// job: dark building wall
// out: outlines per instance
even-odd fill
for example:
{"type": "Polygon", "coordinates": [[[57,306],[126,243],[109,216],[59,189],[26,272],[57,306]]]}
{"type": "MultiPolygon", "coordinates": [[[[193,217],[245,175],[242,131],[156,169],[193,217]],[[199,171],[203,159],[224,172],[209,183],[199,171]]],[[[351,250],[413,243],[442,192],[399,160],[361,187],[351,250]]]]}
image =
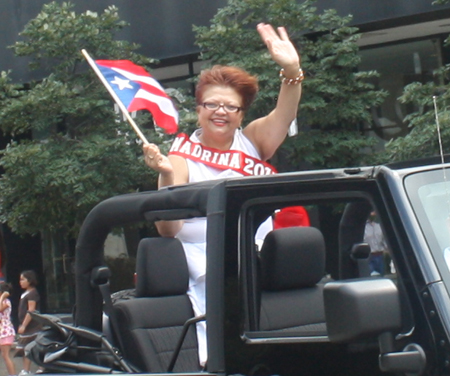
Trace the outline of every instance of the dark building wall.
{"type": "MultiPolygon", "coordinates": [[[[183,56],[198,52],[194,42],[194,34],[192,30],[192,25],[207,25],[219,8],[226,4],[225,0],[111,0],[97,0],[93,1],[77,0],[74,9],[77,13],[89,10],[101,13],[109,6],[113,4],[118,7],[121,19],[129,22],[130,26],[121,31],[117,38],[131,41],[141,45],[140,52],[148,56],[159,59],[165,59],[183,56]]],[[[27,59],[15,57],[12,51],[7,48],[18,40],[18,33],[22,31],[27,22],[36,17],[42,8],[42,5],[51,2],[40,0],[1,0],[0,5],[0,70],[12,70],[12,78],[19,82],[29,82],[32,78],[39,78],[39,72],[29,73],[27,67],[27,59]]]]}
{"type": "Polygon", "coordinates": [[[362,30],[366,29],[381,28],[388,28],[450,17],[450,5],[436,6],[432,4],[432,0],[371,0],[367,1],[355,0],[318,0],[317,4],[317,8],[321,10],[326,9],[337,9],[339,15],[343,16],[351,14],[353,17],[353,24],[359,26],[362,30]]]}
{"type": "MultiPolygon", "coordinates": [[[[162,60],[197,53],[198,49],[194,43],[194,35],[192,31],[192,25],[208,25],[210,20],[220,7],[226,6],[226,0],[75,0],[75,11],[80,12],[88,10],[101,12],[111,4],[118,6],[121,18],[130,23],[130,27],[122,31],[119,37],[142,45],[140,52],[148,56],[162,60]]],[[[438,7],[431,5],[432,0],[318,0],[316,4],[319,10],[334,8],[341,15],[353,14],[353,24],[368,29],[398,26],[402,24],[418,22],[441,18],[450,17],[450,5],[438,7]]],[[[8,47],[18,39],[18,33],[23,30],[26,23],[37,15],[41,9],[50,0],[1,0],[0,5],[0,70],[13,70],[12,78],[19,82],[29,82],[32,78],[39,78],[39,72],[30,73],[27,69],[27,60],[23,58],[16,58],[8,47]]]]}

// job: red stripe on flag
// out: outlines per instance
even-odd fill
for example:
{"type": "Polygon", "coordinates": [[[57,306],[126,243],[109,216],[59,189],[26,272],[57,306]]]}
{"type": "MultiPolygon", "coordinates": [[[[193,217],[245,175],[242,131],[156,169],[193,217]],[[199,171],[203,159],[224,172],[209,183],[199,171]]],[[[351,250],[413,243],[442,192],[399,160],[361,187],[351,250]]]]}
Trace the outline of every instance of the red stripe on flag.
{"type": "Polygon", "coordinates": [[[149,110],[152,114],[157,125],[162,128],[165,129],[168,134],[172,134],[177,132],[178,126],[174,118],[161,111],[158,105],[155,103],[142,98],[135,98],[131,104],[128,109],[131,112],[136,111],[141,109],[145,109],[149,110]]]}
{"type": "Polygon", "coordinates": [[[128,60],[95,60],[96,63],[103,66],[111,68],[119,68],[125,70],[134,74],[139,75],[150,77],[152,76],[142,67],[135,64],[128,60]]]}
{"type": "Polygon", "coordinates": [[[126,77],[131,81],[142,86],[138,92],[143,91],[157,97],[164,98],[164,100],[154,99],[150,97],[145,99],[136,95],[128,106],[127,110],[131,112],[145,109],[152,113],[155,121],[156,125],[164,129],[168,133],[175,133],[178,129],[178,115],[175,105],[170,97],[166,94],[164,90],[160,85],[144,68],[139,66],[128,60],[96,60],[95,64],[112,69],[122,70],[124,72],[116,71],[126,77]],[[161,103],[163,108],[158,107],[161,103]],[[125,74],[130,72],[130,75],[125,74]]]}

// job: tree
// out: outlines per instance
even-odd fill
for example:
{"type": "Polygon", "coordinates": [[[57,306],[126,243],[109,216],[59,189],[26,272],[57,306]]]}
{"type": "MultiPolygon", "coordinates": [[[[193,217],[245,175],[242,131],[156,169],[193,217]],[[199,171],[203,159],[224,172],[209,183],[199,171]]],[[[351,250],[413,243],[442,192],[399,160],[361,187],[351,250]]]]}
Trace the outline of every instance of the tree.
{"type": "MultiPolygon", "coordinates": [[[[124,123],[114,111],[112,102],[106,90],[88,66],[80,52],[84,47],[94,58],[117,59],[129,59],[140,65],[147,65],[155,61],[133,52],[139,47],[135,44],[114,39],[116,32],[128,25],[119,18],[117,7],[110,6],[101,14],[88,11],[77,15],[72,9],[74,4],[53,2],[43,6],[42,11],[26,25],[21,34],[21,40],[11,47],[17,56],[31,57],[30,69],[39,69],[46,75],[42,80],[24,85],[12,84],[8,72],[2,72],[0,79],[0,127],[4,134],[12,136],[11,142],[3,149],[0,163],[4,170],[0,180],[0,219],[9,225],[14,232],[21,234],[36,234],[43,231],[57,231],[74,237],[87,214],[99,201],[115,195],[155,187],[156,175],[146,168],[141,157],[142,151],[134,133],[128,124],[124,123]]],[[[162,136],[152,130],[150,114],[139,114],[135,121],[152,133],[149,139],[161,142],[162,136]]]]}
{"type": "Polygon", "coordinates": [[[304,161],[317,168],[351,166],[359,165],[366,162],[371,155],[367,152],[375,143],[374,139],[362,135],[361,127],[364,122],[370,122],[371,118],[369,109],[380,104],[386,96],[385,92],[375,89],[369,80],[376,76],[377,72],[357,72],[359,61],[357,42],[359,35],[356,28],[348,26],[352,17],[340,17],[333,9],[318,13],[313,0],[307,0],[302,3],[292,0],[230,0],[227,6],[219,10],[208,27],[195,27],[197,42],[201,49],[203,59],[211,60],[211,64],[231,64],[239,66],[258,76],[262,90],[247,116],[251,119],[266,115],[274,105],[279,89],[278,68],[271,60],[255,29],[257,22],[265,22],[286,27],[291,38],[296,44],[302,56],[302,66],[306,74],[298,120],[300,132],[297,137],[290,138],[284,143],[281,154],[273,161],[280,170],[286,170],[282,160],[291,162],[290,169],[299,169],[304,161]]]}
{"type": "Polygon", "coordinates": [[[380,161],[399,161],[439,155],[442,142],[442,149],[444,152],[450,150],[450,111],[449,107],[450,95],[449,85],[444,82],[448,82],[450,71],[450,65],[435,70],[434,75],[437,81],[441,81],[442,83],[429,82],[425,83],[415,82],[406,86],[403,93],[399,99],[401,103],[414,105],[417,110],[407,115],[404,120],[408,125],[410,131],[406,136],[397,138],[390,141],[385,145],[386,149],[384,155],[380,157],[380,161]],[[437,119],[435,110],[434,97],[436,101],[437,119]],[[440,130],[441,142],[439,139],[439,132],[440,130]]]}
{"type": "MultiPolygon", "coordinates": [[[[414,82],[406,86],[402,94],[399,99],[400,103],[412,105],[416,110],[406,116],[404,120],[408,125],[410,132],[405,136],[394,139],[387,143],[385,153],[380,157],[380,161],[399,161],[439,155],[441,147],[444,153],[450,151],[450,87],[449,83],[450,75],[450,63],[433,71],[433,81],[423,83],[419,82],[414,82]],[[441,137],[439,141],[439,132],[441,137]]],[[[444,42],[444,48],[450,47],[450,35],[444,42]]],[[[447,4],[449,0],[438,0],[432,4],[447,4]]]]}

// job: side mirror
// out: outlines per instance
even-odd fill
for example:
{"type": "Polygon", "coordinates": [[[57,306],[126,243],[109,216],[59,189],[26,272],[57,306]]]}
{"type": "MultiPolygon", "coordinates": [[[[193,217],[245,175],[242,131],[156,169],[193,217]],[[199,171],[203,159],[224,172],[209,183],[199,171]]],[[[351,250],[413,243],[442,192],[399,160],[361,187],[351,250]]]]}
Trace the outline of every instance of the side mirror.
{"type": "Polygon", "coordinates": [[[379,363],[380,369],[385,372],[398,372],[416,376],[422,375],[426,367],[426,355],[420,344],[410,343],[401,351],[397,352],[394,348],[394,333],[401,329],[401,307],[399,293],[397,287],[392,280],[383,278],[375,278],[373,279],[345,280],[326,283],[324,290],[324,299],[325,313],[328,335],[331,342],[350,342],[366,338],[378,338],[380,350],[379,363]]]}
{"type": "Polygon", "coordinates": [[[347,342],[370,337],[376,337],[385,332],[400,330],[401,326],[401,311],[399,295],[396,285],[389,279],[373,279],[336,281],[327,283],[324,288],[324,296],[325,314],[329,338],[331,342],[347,342]]]}

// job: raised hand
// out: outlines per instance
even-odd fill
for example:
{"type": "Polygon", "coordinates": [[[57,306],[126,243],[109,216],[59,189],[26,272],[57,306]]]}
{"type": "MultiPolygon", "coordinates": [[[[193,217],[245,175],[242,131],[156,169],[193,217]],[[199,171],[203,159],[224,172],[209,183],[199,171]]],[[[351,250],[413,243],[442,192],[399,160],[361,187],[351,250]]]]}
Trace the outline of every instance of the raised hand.
{"type": "Polygon", "coordinates": [[[297,75],[300,67],[300,58],[298,53],[288,36],[286,29],[283,27],[278,27],[277,31],[269,24],[261,23],[257,25],[257,30],[266,45],[273,60],[285,70],[286,76],[291,77],[297,75]]]}

